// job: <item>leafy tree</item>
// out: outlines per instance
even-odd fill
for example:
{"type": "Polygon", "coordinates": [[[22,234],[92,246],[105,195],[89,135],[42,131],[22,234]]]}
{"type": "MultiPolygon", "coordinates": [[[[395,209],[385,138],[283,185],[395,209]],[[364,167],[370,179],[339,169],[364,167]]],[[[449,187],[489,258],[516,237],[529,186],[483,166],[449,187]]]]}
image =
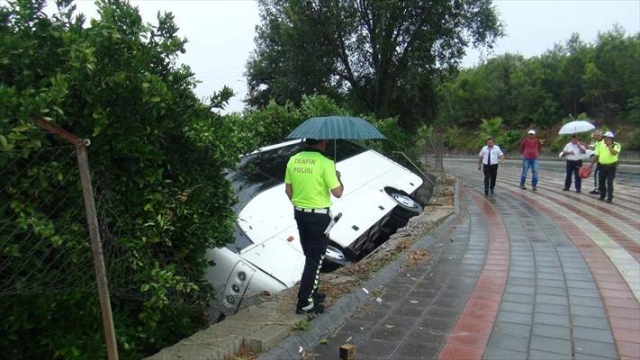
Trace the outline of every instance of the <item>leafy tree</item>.
{"type": "Polygon", "coordinates": [[[49,19],[44,13],[45,0],[19,0],[0,7],[0,99],[0,166],[17,166],[16,171],[24,171],[19,178],[0,176],[0,195],[3,224],[0,228],[0,283],[6,292],[1,293],[0,352],[8,358],[93,359],[106,357],[99,308],[92,271],[81,265],[91,256],[81,204],[64,201],[69,194],[80,194],[77,169],[73,162],[63,163],[48,149],[65,145],[54,137],[46,137],[32,122],[33,115],[45,115],[70,132],[92,140],[89,154],[105,247],[111,251],[108,266],[117,337],[121,358],[136,359],[171,344],[206,324],[206,313],[213,291],[203,280],[204,269],[209,265],[204,258],[205,249],[226,244],[231,234],[233,193],[223,176],[223,170],[235,164],[239,148],[232,124],[211,111],[228,100],[229,89],[214,94],[206,106],[193,93],[195,81],[189,67],[175,65],[178,54],[184,51],[185,40],[178,37],[172,14],[159,14],[157,25],[144,24],[136,8],[121,0],[98,0],[99,19],[86,24],[83,15],[76,16],[70,1],[57,1],[60,12],[49,19]],[[71,284],[54,292],[46,271],[55,265],[61,278],[71,278],[71,284]],[[62,206],[42,208],[42,197],[62,206]]]}
{"type": "Polygon", "coordinates": [[[502,118],[498,117],[490,119],[482,119],[482,122],[477,131],[478,139],[475,147],[483,146],[486,142],[489,137],[493,137],[496,144],[501,144],[502,140],[503,130],[503,123],[502,118]]]}
{"type": "MultiPolygon", "coordinates": [[[[615,27],[611,31],[599,34],[598,39],[592,44],[585,44],[575,33],[563,44],[557,44],[550,50],[539,56],[526,59],[519,55],[506,54],[488,60],[476,68],[462,70],[439,87],[438,98],[439,105],[437,123],[472,128],[480,125],[483,118],[501,117],[507,134],[513,132],[515,140],[517,131],[531,127],[546,129],[558,127],[563,119],[573,118],[580,114],[593,121],[600,127],[631,127],[640,122],[640,98],[638,94],[640,87],[640,76],[635,66],[640,60],[640,34],[628,37],[621,28],[615,27]]],[[[626,131],[629,137],[622,141],[636,147],[631,131],[626,131]]],[[[504,139],[507,145],[512,143],[504,139]]]]}
{"type": "Polygon", "coordinates": [[[416,129],[420,124],[435,119],[436,84],[442,76],[458,65],[468,45],[489,46],[503,33],[490,0],[453,1],[399,1],[391,0],[364,1],[348,0],[318,1],[281,0],[260,0],[261,23],[256,39],[256,50],[247,66],[249,89],[249,105],[263,108],[271,99],[280,105],[290,101],[297,105],[304,94],[323,94],[335,99],[356,113],[371,113],[377,118],[398,117],[400,125],[406,129],[416,129]]]}

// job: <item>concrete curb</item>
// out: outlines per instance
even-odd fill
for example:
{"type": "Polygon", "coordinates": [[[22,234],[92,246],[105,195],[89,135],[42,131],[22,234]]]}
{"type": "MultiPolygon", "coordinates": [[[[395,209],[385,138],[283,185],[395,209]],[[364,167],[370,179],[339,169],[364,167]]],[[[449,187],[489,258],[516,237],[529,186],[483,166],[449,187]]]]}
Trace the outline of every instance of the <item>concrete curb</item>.
{"type": "MultiPolygon", "coordinates": [[[[315,347],[322,339],[326,338],[333,332],[341,327],[348,319],[370,296],[360,288],[351,293],[342,297],[334,303],[322,314],[311,321],[313,329],[303,332],[299,331],[288,337],[267,352],[263,353],[257,360],[281,360],[288,359],[297,360],[302,358],[303,351],[315,347]]],[[[454,196],[454,209],[453,214],[447,217],[436,229],[433,234],[428,235],[417,241],[411,246],[411,250],[424,250],[432,246],[439,237],[451,228],[460,213],[459,193],[460,187],[460,181],[456,180],[454,196]]],[[[383,286],[390,282],[393,277],[399,273],[408,256],[404,251],[398,258],[378,272],[374,277],[363,284],[362,288],[373,290],[383,286]]]]}

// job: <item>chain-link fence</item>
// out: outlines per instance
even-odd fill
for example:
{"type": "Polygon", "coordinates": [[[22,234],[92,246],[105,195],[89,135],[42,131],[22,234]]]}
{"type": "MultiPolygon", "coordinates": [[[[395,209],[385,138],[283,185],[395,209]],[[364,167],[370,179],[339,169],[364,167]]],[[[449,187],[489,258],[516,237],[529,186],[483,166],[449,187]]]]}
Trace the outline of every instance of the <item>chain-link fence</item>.
{"type": "MultiPolygon", "coordinates": [[[[110,360],[118,358],[105,268],[85,145],[83,140],[40,118],[35,118],[36,123],[44,129],[40,132],[28,127],[11,133],[9,139],[3,135],[2,152],[0,156],[0,215],[0,298],[5,306],[10,307],[25,300],[59,301],[60,296],[49,296],[53,293],[66,294],[87,292],[99,294],[106,345],[110,360]],[[79,233],[91,236],[73,236],[79,233]]],[[[6,313],[13,318],[15,309],[6,308],[6,313]]],[[[108,251],[114,251],[114,247],[109,246],[108,251]]]]}

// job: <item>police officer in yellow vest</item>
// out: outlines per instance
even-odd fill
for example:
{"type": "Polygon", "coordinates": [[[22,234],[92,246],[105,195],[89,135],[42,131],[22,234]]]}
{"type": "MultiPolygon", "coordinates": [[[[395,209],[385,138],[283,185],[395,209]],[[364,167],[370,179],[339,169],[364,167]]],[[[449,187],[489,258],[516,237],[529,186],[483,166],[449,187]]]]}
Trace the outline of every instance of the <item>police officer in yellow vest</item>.
{"type": "Polygon", "coordinates": [[[621,145],[614,141],[614,135],[611,131],[607,131],[604,135],[604,141],[601,145],[597,146],[594,152],[595,156],[591,163],[591,168],[596,161],[600,167],[599,184],[600,200],[606,200],[607,203],[611,203],[613,198],[613,180],[614,180],[618,163],[618,156],[621,150],[621,145]]]}
{"type": "Polygon", "coordinates": [[[324,299],[324,294],[318,293],[319,275],[327,247],[328,241],[324,233],[331,220],[330,208],[331,204],[330,193],[337,198],[342,196],[344,188],[340,178],[340,173],[336,170],[334,161],[324,155],[327,144],[327,140],[306,139],[307,148],[292,156],[288,162],[285,175],[285,191],[294,206],[294,215],[300,235],[300,241],[305,257],[305,263],[301,279],[296,313],[301,314],[322,313],[325,309],[321,303],[324,299]]]}
{"type": "MultiPolygon", "coordinates": [[[[594,141],[594,145],[587,145],[587,149],[594,150],[594,154],[599,145],[603,145],[603,135],[601,130],[595,130],[593,134],[594,141]]],[[[600,195],[599,186],[600,165],[596,163],[596,168],[593,175],[594,179],[594,185],[593,190],[589,192],[589,194],[600,195]]]]}

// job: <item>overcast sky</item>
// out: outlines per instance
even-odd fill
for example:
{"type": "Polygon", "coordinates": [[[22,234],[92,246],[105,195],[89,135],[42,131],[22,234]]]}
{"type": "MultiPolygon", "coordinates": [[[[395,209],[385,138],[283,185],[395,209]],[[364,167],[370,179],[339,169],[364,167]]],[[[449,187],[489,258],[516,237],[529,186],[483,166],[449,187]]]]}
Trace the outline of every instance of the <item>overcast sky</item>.
{"type": "MultiPolygon", "coordinates": [[[[144,20],[155,24],[157,11],[171,11],[175,16],[175,22],[180,29],[179,36],[188,38],[187,51],[179,60],[189,65],[202,83],[196,88],[196,93],[203,98],[227,85],[237,94],[227,107],[227,111],[241,111],[243,107],[242,99],[246,94],[246,83],[244,78],[245,64],[254,46],[255,27],[259,22],[257,2],[253,0],[181,0],[170,1],[139,0],[131,2],[138,7],[144,20]]],[[[464,61],[465,66],[476,66],[482,58],[507,53],[518,53],[526,57],[539,55],[553,47],[557,43],[564,43],[572,33],[578,33],[583,41],[591,43],[595,40],[598,33],[611,30],[615,24],[622,26],[628,34],[640,33],[640,0],[494,0],[499,15],[506,27],[506,36],[498,41],[493,53],[489,54],[470,49],[464,61]]],[[[93,0],[75,0],[79,11],[85,13],[89,18],[97,16],[93,0]]]]}

